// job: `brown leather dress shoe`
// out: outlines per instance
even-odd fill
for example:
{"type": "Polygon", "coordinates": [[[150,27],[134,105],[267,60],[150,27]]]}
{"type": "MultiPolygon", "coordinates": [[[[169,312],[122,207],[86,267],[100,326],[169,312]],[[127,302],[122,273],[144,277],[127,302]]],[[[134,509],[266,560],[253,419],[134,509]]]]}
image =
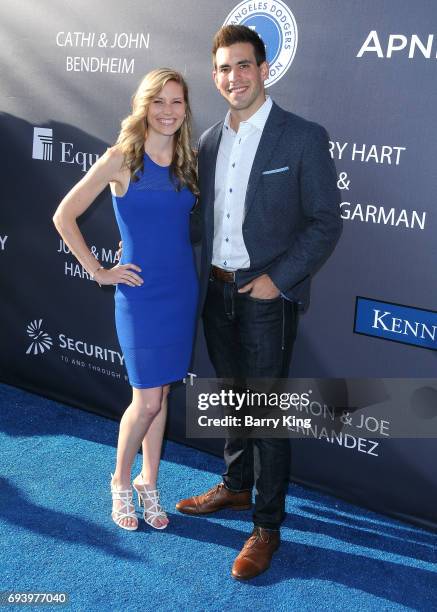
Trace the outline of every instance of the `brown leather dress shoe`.
{"type": "Polygon", "coordinates": [[[203,515],[212,513],[227,508],[234,510],[246,510],[251,508],[251,491],[233,492],[227,489],[222,482],[205,493],[197,496],[182,500],[176,504],[176,509],[182,513],[192,515],[203,515]]]}
{"type": "Polygon", "coordinates": [[[280,542],[280,538],[279,531],[272,531],[259,527],[255,527],[251,535],[244,545],[241,551],[235,560],[232,569],[232,577],[241,580],[247,580],[259,575],[268,569],[274,552],[279,548],[280,542]]]}

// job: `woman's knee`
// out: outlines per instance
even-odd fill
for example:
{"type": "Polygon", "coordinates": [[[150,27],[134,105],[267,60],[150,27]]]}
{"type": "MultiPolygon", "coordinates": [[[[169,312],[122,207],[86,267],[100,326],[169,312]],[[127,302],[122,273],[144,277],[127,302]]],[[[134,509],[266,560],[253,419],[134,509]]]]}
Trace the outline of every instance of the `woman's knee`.
{"type": "Polygon", "coordinates": [[[140,416],[138,417],[147,419],[154,418],[160,412],[163,393],[161,389],[159,390],[156,389],[152,390],[135,390],[132,404],[135,408],[135,412],[140,416]]]}
{"type": "Polygon", "coordinates": [[[145,418],[150,419],[156,417],[159,413],[161,409],[161,405],[160,401],[149,400],[141,403],[138,407],[138,411],[141,416],[145,418]]]}

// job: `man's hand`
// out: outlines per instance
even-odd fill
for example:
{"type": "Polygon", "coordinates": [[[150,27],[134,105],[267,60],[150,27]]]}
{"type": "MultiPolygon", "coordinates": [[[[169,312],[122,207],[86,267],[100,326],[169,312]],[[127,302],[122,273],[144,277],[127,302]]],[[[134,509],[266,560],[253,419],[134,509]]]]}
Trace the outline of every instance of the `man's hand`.
{"type": "Polygon", "coordinates": [[[267,274],[263,274],[252,281],[238,290],[239,293],[243,293],[250,292],[250,296],[254,298],[261,299],[274,299],[280,295],[280,291],[273,282],[267,274]]]}

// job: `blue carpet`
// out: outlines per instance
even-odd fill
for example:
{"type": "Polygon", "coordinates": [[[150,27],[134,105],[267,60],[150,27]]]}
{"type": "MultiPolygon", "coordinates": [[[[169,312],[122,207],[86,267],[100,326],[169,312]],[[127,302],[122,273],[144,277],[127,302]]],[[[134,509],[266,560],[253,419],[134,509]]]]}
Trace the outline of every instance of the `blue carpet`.
{"type": "MultiPolygon", "coordinates": [[[[217,458],[171,442],[166,443],[160,476],[162,498],[171,520],[169,528],[163,532],[152,530],[141,521],[140,531],[129,533],[116,528],[110,520],[109,474],[113,468],[118,423],[53,402],[7,386],[0,386],[1,497],[0,502],[1,571],[0,591],[64,591],[70,594],[70,604],[59,609],[86,611],[148,612],[194,610],[205,611],[292,611],[347,610],[360,611],[437,610],[437,536],[430,533],[297,486],[291,486],[287,500],[288,516],[282,534],[283,543],[275,557],[270,571],[249,583],[239,583],[229,577],[230,567],[251,528],[251,512],[236,513],[229,511],[206,518],[187,517],[173,512],[175,501],[216,484],[223,462],[217,458]]],[[[27,610],[42,608],[25,606],[27,610]]]]}

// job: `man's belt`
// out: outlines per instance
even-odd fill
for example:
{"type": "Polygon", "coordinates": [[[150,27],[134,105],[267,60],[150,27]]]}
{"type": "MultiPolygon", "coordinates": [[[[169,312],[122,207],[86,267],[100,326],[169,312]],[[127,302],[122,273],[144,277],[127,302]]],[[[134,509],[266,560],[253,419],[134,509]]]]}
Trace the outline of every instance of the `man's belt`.
{"type": "Polygon", "coordinates": [[[216,266],[212,265],[211,268],[211,277],[218,280],[231,283],[235,282],[235,272],[227,271],[216,266]]]}

